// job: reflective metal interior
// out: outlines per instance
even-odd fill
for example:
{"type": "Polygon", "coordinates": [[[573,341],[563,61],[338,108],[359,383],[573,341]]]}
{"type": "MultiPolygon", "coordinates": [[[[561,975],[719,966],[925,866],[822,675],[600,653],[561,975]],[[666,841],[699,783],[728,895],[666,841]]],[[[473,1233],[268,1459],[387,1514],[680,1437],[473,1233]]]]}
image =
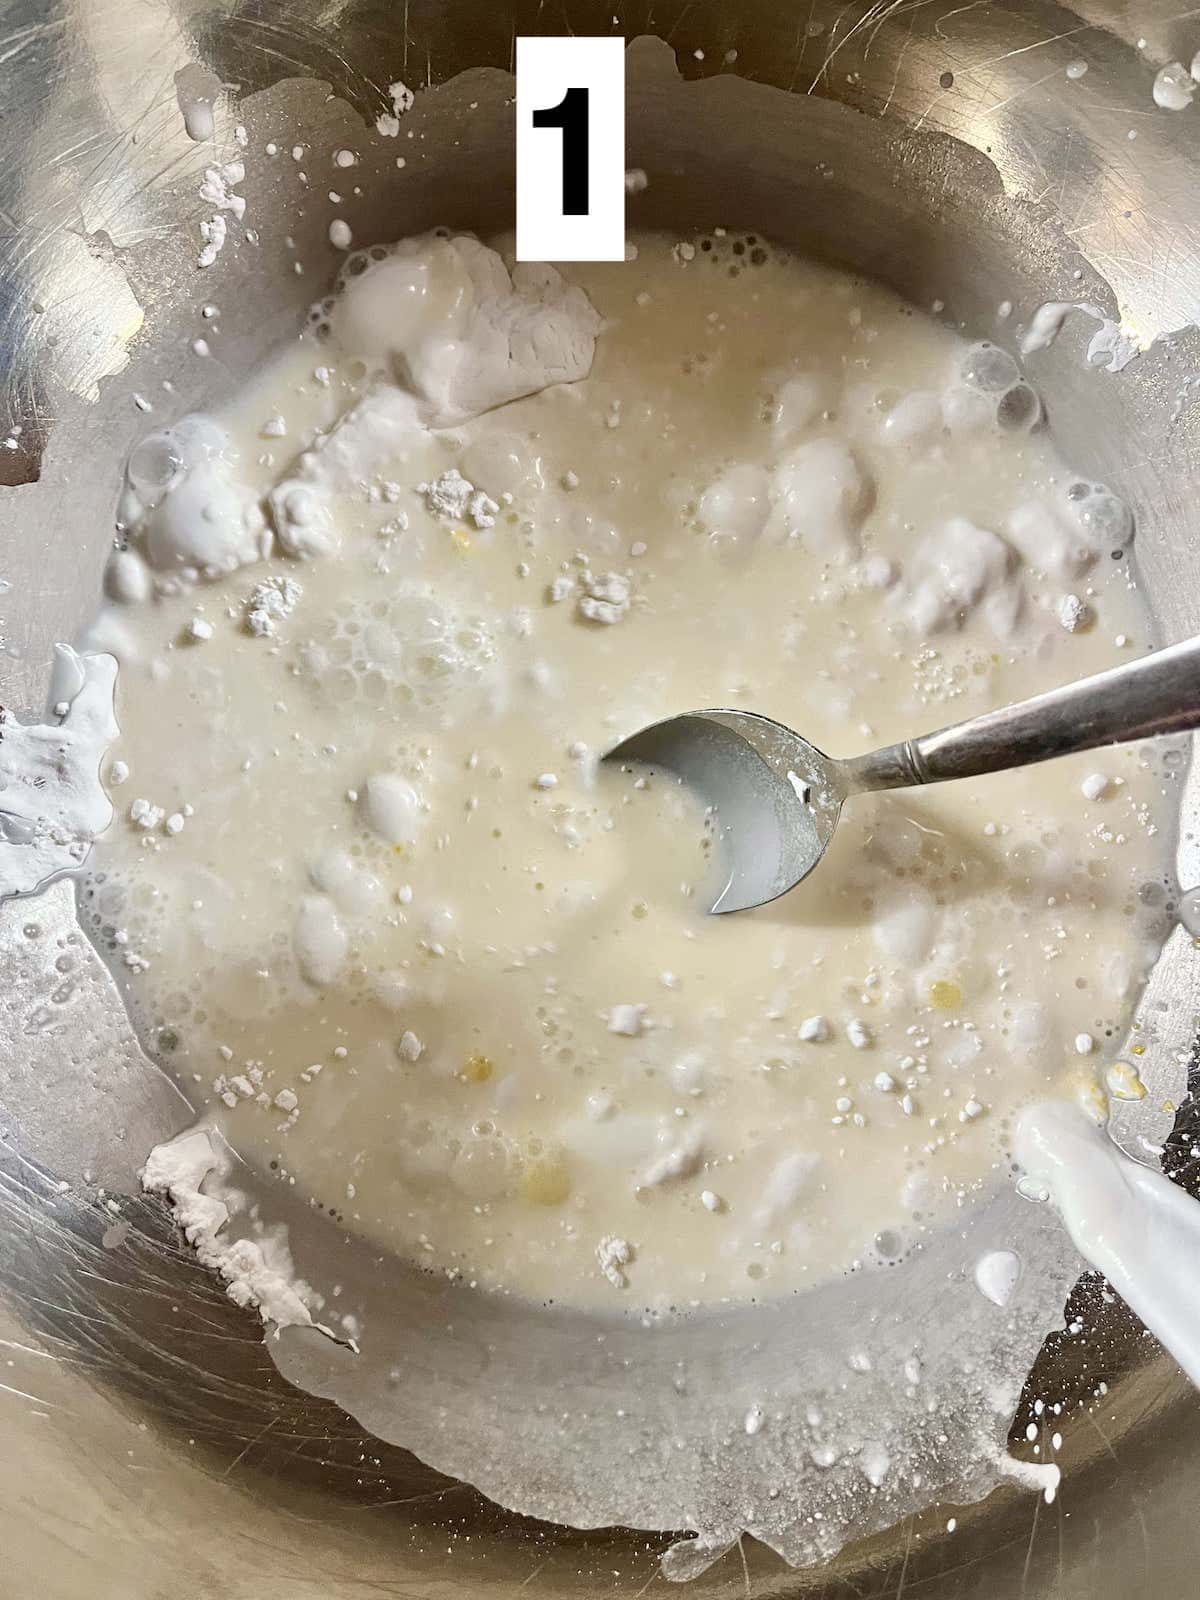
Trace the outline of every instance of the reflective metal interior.
{"type": "MultiPolygon", "coordinates": [[[[42,709],[53,641],[73,636],[95,604],[125,449],[155,420],[216,399],[294,327],[337,268],[323,205],[307,204],[292,148],[310,127],[354,146],[387,106],[388,82],[443,86],[424,149],[387,148],[348,217],[359,239],[396,236],[442,222],[483,232],[511,221],[512,133],[495,74],[509,71],[516,34],[571,31],[658,37],[629,111],[629,160],[651,178],[629,220],[669,227],[745,226],[878,278],[978,335],[1012,342],[996,307],[1011,300],[1013,328],[1045,299],[1086,299],[1117,315],[1148,349],[1117,375],[1086,367],[1087,330],[1074,325],[1028,364],[1066,458],[1124,494],[1137,516],[1139,564],[1166,639],[1200,632],[1200,549],[1190,505],[1200,463],[1200,340],[1190,326],[1200,311],[1199,112],[1161,112],[1150,97],[1155,66],[1200,48],[1200,19],[1154,4],[974,4],[937,0],[783,6],[774,0],[634,6],[437,3],[226,3],[197,13],[162,1],[11,4],[0,22],[0,359],[3,363],[0,568],[0,700],[23,716],[42,709]],[[197,185],[215,150],[185,135],[175,75],[198,65],[218,84],[215,148],[228,157],[240,122],[256,148],[278,138],[283,158],[248,170],[246,238],[226,270],[196,273],[197,185]],[[189,358],[198,306],[220,302],[222,335],[209,362],[189,358]],[[269,303],[239,287],[269,281],[269,303]]],[[[180,1247],[159,1209],[133,1197],[141,1156],[187,1116],[178,1093],[130,1039],[108,976],[78,933],[69,885],[0,909],[0,1177],[0,1594],[87,1597],[416,1594],[636,1594],[657,1583],[665,1536],[568,1529],[503,1512],[280,1376],[252,1316],[238,1312],[180,1247]]],[[[1197,1398],[1122,1308],[1085,1280],[1072,1297],[1087,1335],[1053,1334],[1026,1393],[1063,1398],[1063,1488],[1054,1506],[1007,1488],[980,1506],[935,1508],[861,1541],[821,1568],[797,1573],[748,1540],[696,1581],[701,1593],[982,1596],[1193,1595],[1200,1540],[1190,1508],[1200,1477],[1197,1398]],[[1103,1401],[1073,1408],[1104,1381],[1103,1401]]],[[[1176,939],[1157,982],[1184,1017],[1199,1009],[1189,951],[1176,939]]],[[[1168,1168],[1200,1185],[1187,1106],[1168,1142],[1168,1168]]],[[[1185,820],[1180,875],[1200,882],[1200,862],[1185,820]]],[[[1156,1105],[1146,1126],[1160,1133],[1171,1117],[1156,1105]]]]}

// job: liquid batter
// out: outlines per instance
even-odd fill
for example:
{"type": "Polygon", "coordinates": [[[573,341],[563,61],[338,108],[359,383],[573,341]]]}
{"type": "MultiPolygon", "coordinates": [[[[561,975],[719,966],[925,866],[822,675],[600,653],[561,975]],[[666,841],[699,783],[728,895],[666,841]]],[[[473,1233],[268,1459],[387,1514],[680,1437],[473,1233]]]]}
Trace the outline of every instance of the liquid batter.
{"type": "MultiPolygon", "coordinates": [[[[893,741],[1129,659],[1151,643],[1129,568],[1130,517],[1116,497],[1069,472],[1037,425],[1040,404],[1003,351],[966,343],[877,288],[721,233],[691,243],[643,236],[626,264],[515,272],[476,242],[430,238],[358,258],[298,343],[213,417],[187,419],[134,451],[106,607],[91,642],[118,655],[120,740],[105,771],[119,817],[95,850],[87,906],[151,1040],[204,1115],[267,1181],[292,1184],[354,1231],[474,1285],[553,1301],[658,1310],[792,1290],[854,1266],[890,1263],[1011,1167],[1007,1141],[1016,1109],[1056,1087],[1102,1108],[1105,1071],[1158,946],[1168,818],[1155,780],[1134,749],[1116,749],[997,777],[854,800],[819,871],[781,902],[737,917],[705,917],[712,821],[676,786],[596,769],[599,753],[644,722],[690,707],[733,704],[779,718],[837,755],[893,741]]],[[[1115,1092],[1138,1093],[1136,1075],[1116,1068],[1115,1092]]]]}

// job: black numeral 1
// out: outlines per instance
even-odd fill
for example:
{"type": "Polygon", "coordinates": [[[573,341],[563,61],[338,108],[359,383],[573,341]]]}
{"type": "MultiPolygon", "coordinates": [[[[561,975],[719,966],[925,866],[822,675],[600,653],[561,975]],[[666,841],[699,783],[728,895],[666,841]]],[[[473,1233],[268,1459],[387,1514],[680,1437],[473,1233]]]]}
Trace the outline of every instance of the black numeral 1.
{"type": "Polygon", "coordinates": [[[558,128],[562,130],[562,213],[566,216],[587,215],[589,210],[589,89],[580,87],[573,87],[566,90],[562,99],[555,107],[533,111],[534,128],[558,128]]]}

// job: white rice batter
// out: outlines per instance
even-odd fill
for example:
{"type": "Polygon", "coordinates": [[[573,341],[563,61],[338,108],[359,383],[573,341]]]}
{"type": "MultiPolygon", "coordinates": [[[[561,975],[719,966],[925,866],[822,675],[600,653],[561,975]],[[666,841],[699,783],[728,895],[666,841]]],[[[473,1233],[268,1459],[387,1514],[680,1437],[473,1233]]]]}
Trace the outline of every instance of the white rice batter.
{"type": "MultiPolygon", "coordinates": [[[[1132,524],[1120,501],[1065,469],[1036,423],[1039,403],[1003,352],[965,343],[875,287],[769,251],[759,240],[718,236],[684,245],[644,236],[625,265],[515,270],[473,240],[428,238],[351,262],[346,288],[289,352],[213,417],[188,419],[134,451],[106,607],[91,642],[118,655],[120,740],[106,771],[119,816],[95,851],[89,908],[163,1059],[246,1161],[397,1252],[481,1286],[561,1302],[662,1309],[788,1291],[860,1264],[895,1262],[975,1192],[1009,1173],[1012,1115],[1031,1098],[1069,1085],[1101,1109],[1105,1071],[1157,948],[1167,820],[1155,778],[1127,748],[997,777],[852,801],[820,871],[780,903],[734,917],[705,917],[706,818],[674,787],[595,770],[599,753],[642,723],[691,707],[734,704],[780,718],[835,755],[890,742],[1131,658],[1151,642],[1126,559],[1132,524]]],[[[1137,1075],[1118,1067],[1109,1089],[1138,1094],[1137,1075]]]]}

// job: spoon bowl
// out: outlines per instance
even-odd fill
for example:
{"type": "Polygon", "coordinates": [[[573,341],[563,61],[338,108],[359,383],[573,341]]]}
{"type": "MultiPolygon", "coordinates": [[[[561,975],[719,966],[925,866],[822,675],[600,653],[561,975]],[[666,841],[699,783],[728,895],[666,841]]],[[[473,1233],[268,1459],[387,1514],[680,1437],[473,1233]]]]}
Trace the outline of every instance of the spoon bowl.
{"type": "Polygon", "coordinates": [[[725,709],[688,712],[648,725],[614,747],[604,758],[608,763],[670,773],[688,786],[714,814],[721,867],[720,888],[709,910],[717,914],[748,909],[773,901],[804,879],[815,868],[833,834],[847,790],[842,765],[783,724],[756,713],[725,709]]]}

